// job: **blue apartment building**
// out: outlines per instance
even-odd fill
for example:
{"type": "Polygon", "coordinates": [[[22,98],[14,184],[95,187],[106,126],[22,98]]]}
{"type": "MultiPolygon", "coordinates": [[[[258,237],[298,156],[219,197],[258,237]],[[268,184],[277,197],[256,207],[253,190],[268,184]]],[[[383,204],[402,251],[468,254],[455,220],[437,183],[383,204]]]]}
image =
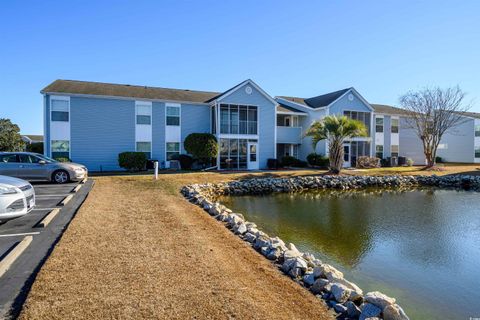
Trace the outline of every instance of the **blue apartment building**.
{"type": "Polygon", "coordinates": [[[403,127],[402,109],[384,105],[370,104],[353,87],[308,98],[280,96],[272,97],[253,81],[248,79],[223,92],[213,92],[68,80],[56,80],[42,90],[44,110],[44,137],[45,155],[53,157],[65,157],[88,166],[89,171],[108,171],[121,169],[118,165],[118,154],[125,151],[145,152],[150,159],[158,160],[162,166],[168,168],[173,156],[186,153],[182,144],[190,133],[213,133],[219,142],[219,153],[217,157],[217,165],[220,170],[254,170],[267,168],[267,160],[273,158],[280,159],[284,156],[292,156],[302,160],[311,152],[326,154],[328,149],[326,142],[320,142],[314,151],[310,138],[303,135],[311,123],[329,114],[344,115],[363,122],[369,130],[368,137],[354,138],[344,144],[345,167],[354,166],[357,158],[364,155],[381,157],[402,156],[411,158],[418,164],[425,162],[420,141],[411,130],[403,127]]]}

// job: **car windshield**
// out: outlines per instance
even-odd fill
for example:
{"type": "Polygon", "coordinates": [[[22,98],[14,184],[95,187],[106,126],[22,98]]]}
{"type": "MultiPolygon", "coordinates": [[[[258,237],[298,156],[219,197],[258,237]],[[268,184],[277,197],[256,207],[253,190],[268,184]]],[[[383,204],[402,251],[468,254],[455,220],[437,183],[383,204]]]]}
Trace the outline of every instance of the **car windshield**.
{"type": "Polygon", "coordinates": [[[43,155],[37,154],[35,155],[42,160],[46,160],[44,161],[53,163],[58,162],[58,161],[49,157],[43,155]]]}

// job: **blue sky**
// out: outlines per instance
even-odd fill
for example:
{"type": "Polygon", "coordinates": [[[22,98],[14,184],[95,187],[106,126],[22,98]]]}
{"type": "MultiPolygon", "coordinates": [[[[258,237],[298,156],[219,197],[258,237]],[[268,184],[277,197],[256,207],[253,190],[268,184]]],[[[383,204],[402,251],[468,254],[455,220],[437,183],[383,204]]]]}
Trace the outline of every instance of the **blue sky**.
{"type": "Polygon", "coordinates": [[[271,95],[288,95],[308,97],[353,86],[370,102],[395,105],[403,92],[428,86],[450,86],[459,84],[471,99],[476,99],[472,111],[480,111],[480,1],[278,1],[3,1],[0,5],[0,93],[0,117],[11,118],[25,134],[42,134],[42,99],[39,91],[55,79],[71,79],[203,90],[222,91],[248,78],[253,79],[271,95]]]}

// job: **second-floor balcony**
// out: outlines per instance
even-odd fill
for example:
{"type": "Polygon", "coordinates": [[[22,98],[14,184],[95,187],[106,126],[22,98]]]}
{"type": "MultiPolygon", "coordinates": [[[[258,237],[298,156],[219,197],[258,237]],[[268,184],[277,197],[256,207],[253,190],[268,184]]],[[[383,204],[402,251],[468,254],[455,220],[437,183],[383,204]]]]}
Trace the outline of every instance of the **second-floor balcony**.
{"type": "Polygon", "coordinates": [[[299,144],[301,143],[302,137],[302,128],[300,127],[280,126],[276,126],[277,134],[277,143],[299,144]]]}

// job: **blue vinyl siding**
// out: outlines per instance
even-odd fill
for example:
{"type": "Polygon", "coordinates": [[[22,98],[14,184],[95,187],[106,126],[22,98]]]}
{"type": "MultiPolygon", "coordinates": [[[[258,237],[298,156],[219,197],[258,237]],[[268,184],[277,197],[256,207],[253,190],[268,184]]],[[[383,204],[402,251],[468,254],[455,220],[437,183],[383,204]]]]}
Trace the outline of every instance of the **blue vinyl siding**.
{"type": "Polygon", "coordinates": [[[181,153],[186,153],[183,143],[188,135],[192,133],[210,133],[211,124],[211,120],[210,107],[206,105],[201,105],[181,104],[181,141],[182,139],[181,148],[181,153]]]}
{"type": "Polygon", "coordinates": [[[275,150],[276,144],[275,140],[276,120],[276,104],[273,103],[262,94],[254,87],[247,83],[223,99],[218,101],[220,103],[245,104],[258,106],[258,110],[259,133],[259,140],[258,144],[259,150],[259,167],[262,169],[267,167],[267,159],[272,158],[276,158],[276,154],[275,150]],[[250,85],[253,89],[250,95],[245,92],[245,86],[250,85]]]}
{"type": "Polygon", "coordinates": [[[449,162],[453,162],[470,163],[474,162],[474,147],[475,143],[474,130],[475,119],[465,118],[458,125],[448,130],[443,136],[441,142],[446,148],[437,150],[437,155],[443,158],[444,161],[449,162]]]}
{"type": "Polygon", "coordinates": [[[131,100],[124,100],[89,98],[71,97],[70,103],[71,123],[71,160],[86,165],[89,170],[94,171],[98,171],[119,170],[118,161],[118,154],[125,151],[135,151],[135,101],[131,100]]]}
{"type": "Polygon", "coordinates": [[[152,105],[152,159],[159,161],[160,166],[165,160],[165,103],[161,102],[153,102],[152,105]]]}
{"type": "Polygon", "coordinates": [[[301,143],[302,133],[302,128],[300,127],[286,127],[280,126],[278,127],[277,128],[277,143],[299,144],[301,143]]]}
{"type": "Polygon", "coordinates": [[[362,100],[357,97],[355,93],[352,92],[353,97],[353,101],[349,101],[348,97],[351,93],[348,93],[341,98],[330,106],[329,110],[329,114],[343,115],[343,112],[348,110],[349,111],[372,112],[373,112],[362,100]]]}

